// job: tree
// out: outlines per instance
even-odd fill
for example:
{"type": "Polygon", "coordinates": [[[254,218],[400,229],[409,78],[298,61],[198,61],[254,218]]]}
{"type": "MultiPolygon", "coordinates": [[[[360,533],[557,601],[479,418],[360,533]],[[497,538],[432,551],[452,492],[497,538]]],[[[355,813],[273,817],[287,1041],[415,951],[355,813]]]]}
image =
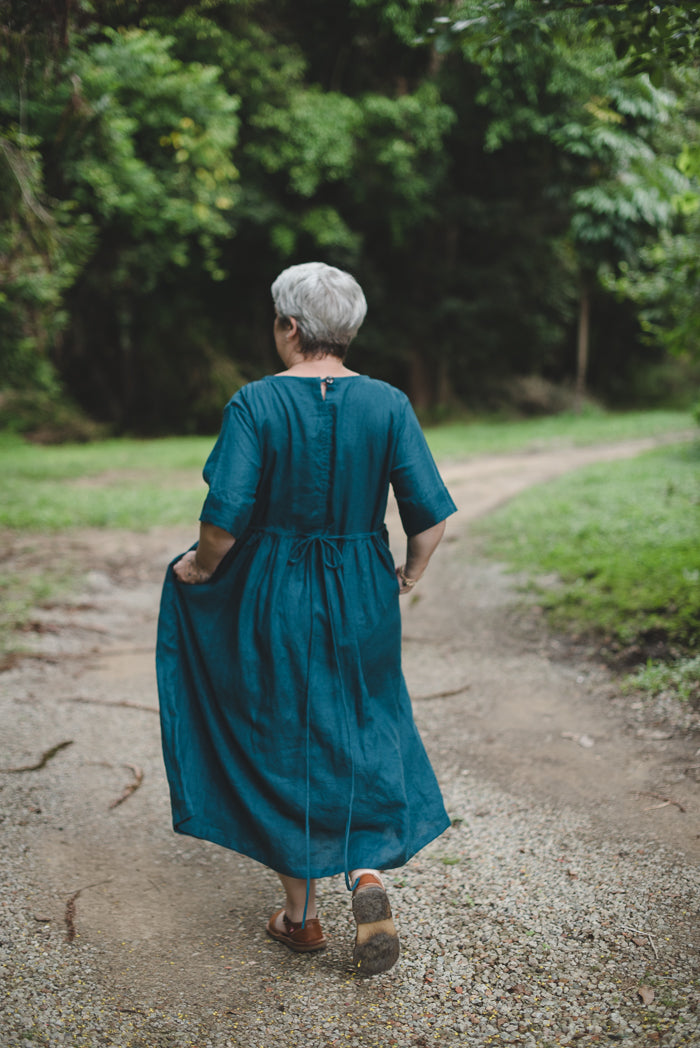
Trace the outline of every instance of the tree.
{"type": "Polygon", "coordinates": [[[41,0],[34,4],[1,0],[2,30],[0,37],[0,171],[0,369],[3,387],[52,391],[59,386],[49,353],[69,320],[63,305],[63,294],[71,286],[89,256],[94,242],[94,229],[88,218],[77,214],[71,204],[53,199],[46,192],[40,138],[27,132],[27,105],[33,89],[32,75],[36,63],[48,74],[67,44],[67,5],[41,0]]]}
{"type": "Polygon", "coordinates": [[[700,362],[700,135],[696,118],[700,99],[700,80],[695,70],[683,75],[684,103],[667,132],[666,151],[676,158],[676,166],[687,182],[673,200],[677,218],[671,227],[663,230],[657,240],[644,246],[635,260],[623,263],[618,274],[610,272],[604,275],[608,288],[622,297],[631,300],[639,310],[640,323],[647,339],[689,364],[700,362]]]}
{"type": "MultiPolygon", "coordinates": [[[[372,322],[353,355],[362,367],[362,342],[371,372],[409,384],[401,370],[415,368],[417,331],[430,325],[410,262],[424,253],[426,229],[440,218],[440,177],[446,163],[443,144],[454,117],[434,86],[423,79],[430,57],[404,42],[415,37],[415,14],[427,5],[421,2],[400,7],[388,3],[351,0],[332,5],[298,0],[293,4],[274,4],[274,19],[264,4],[252,5],[259,17],[242,25],[230,6],[226,18],[213,25],[206,5],[200,4],[180,17],[174,27],[180,54],[199,54],[206,41],[214,44],[224,83],[240,97],[241,134],[235,156],[241,176],[241,199],[237,214],[237,236],[226,246],[224,265],[246,303],[246,315],[238,318],[236,354],[247,354],[251,369],[274,366],[270,346],[268,285],[277,271],[292,261],[318,257],[353,270],[371,292],[372,322]]],[[[418,401],[422,395],[418,375],[411,385],[418,401]]]]}
{"type": "Polygon", "coordinates": [[[86,216],[75,216],[72,208],[49,199],[44,189],[40,156],[34,140],[7,125],[0,133],[0,284],[0,368],[4,385],[17,389],[55,390],[57,382],[49,351],[65,327],[69,317],[63,307],[63,295],[75,280],[93,249],[95,230],[86,216]]]}
{"type": "MultiPolygon", "coordinates": [[[[617,58],[609,44],[598,42],[593,31],[611,19],[617,33],[623,23],[623,5],[577,4],[556,0],[546,6],[523,1],[496,3],[485,0],[467,0],[455,16],[438,18],[434,34],[438,45],[447,55],[457,50],[481,71],[482,82],[476,98],[491,116],[484,137],[485,148],[492,154],[516,143],[537,142],[548,163],[548,181],[540,181],[540,191],[557,216],[548,234],[552,251],[563,261],[576,285],[578,301],[576,386],[579,403],[585,389],[589,355],[591,293],[603,267],[631,261],[649,236],[670,225],[674,215],[673,200],[688,184],[681,174],[655,146],[655,136],[677,102],[673,93],[652,85],[647,75],[630,75],[630,67],[617,58]]],[[[639,33],[658,38],[658,27],[634,10],[626,12],[628,19],[640,18],[639,33]]]]}
{"type": "MultiPolygon", "coordinates": [[[[44,141],[44,155],[52,192],[89,216],[98,233],[90,265],[75,283],[68,300],[74,318],[59,355],[60,366],[84,404],[122,426],[141,425],[151,415],[164,353],[153,344],[162,337],[163,313],[154,299],[162,288],[186,284],[192,268],[215,279],[223,274],[218,264],[219,244],[230,235],[239,190],[231,153],[236,140],[236,101],[221,88],[217,68],[183,63],[170,54],[173,41],[152,31],[105,29],[103,38],[67,56],[63,77],[46,102],[27,107],[44,141]]],[[[174,413],[196,395],[199,376],[187,372],[168,389],[174,413]]]]}
{"type": "Polygon", "coordinates": [[[686,2],[657,4],[641,0],[494,0],[460,0],[452,8],[451,15],[437,15],[425,31],[425,37],[434,37],[439,50],[448,51],[459,40],[484,59],[520,57],[534,45],[547,47],[570,38],[570,34],[583,32],[611,42],[616,58],[625,62],[624,72],[631,76],[647,71],[656,87],[662,84],[673,67],[693,65],[700,41],[700,25],[695,4],[686,2]]]}
{"type": "MultiPolygon", "coordinates": [[[[624,263],[637,273],[651,233],[667,222],[670,236],[679,233],[670,202],[680,191],[673,144],[659,137],[660,120],[674,116],[672,92],[630,75],[629,63],[678,47],[686,25],[674,4],[667,21],[648,17],[641,4],[510,0],[464,0],[445,17],[437,0],[337,0],[71,0],[4,0],[9,30],[0,40],[10,56],[0,75],[0,116],[7,146],[0,162],[24,173],[0,189],[11,216],[0,228],[0,250],[18,273],[43,265],[34,306],[10,273],[3,323],[21,315],[42,344],[26,342],[17,360],[52,362],[83,404],[124,428],[214,429],[222,403],[238,384],[275,366],[267,287],[282,266],[316,257],[353,270],[369,294],[370,316],[352,353],[356,367],[408,389],[419,408],[452,401],[496,406],[510,375],[536,374],[561,381],[572,373],[570,349],[583,280],[596,300],[593,316],[629,326],[614,370],[629,368],[640,350],[632,305],[602,288],[599,277],[624,263]],[[615,40],[627,29],[633,46],[620,58],[601,36],[602,24],[615,40]]],[[[9,340],[0,352],[19,352],[20,328],[5,327],[9,340]]],[[[613,370],[597,353],[591,381],[613,370]]]]}
{"type": "Polygon", "coordinates": [[[586,161],[593,176],[572,194],[570,223],[567,238],[573,250],[580,289],[577,346],[576,390],[579,405],[585,392],[589,359],[591,287],[600,280],[602,266],[625,266],[635,258],[649,236],[670,227],[675,213],[674,198],[687,187],[686,180],[672,164],[655,152],[652,143],[653,130],[658,123],[667,119],[675,100],[673,96],[654,87],[645,76],[611,83],[608,97],[592,98],[586,108],[592,119],[583,123],[577,121],[565,124],[556,135],[556,142],[565,150],[586,161]]]}

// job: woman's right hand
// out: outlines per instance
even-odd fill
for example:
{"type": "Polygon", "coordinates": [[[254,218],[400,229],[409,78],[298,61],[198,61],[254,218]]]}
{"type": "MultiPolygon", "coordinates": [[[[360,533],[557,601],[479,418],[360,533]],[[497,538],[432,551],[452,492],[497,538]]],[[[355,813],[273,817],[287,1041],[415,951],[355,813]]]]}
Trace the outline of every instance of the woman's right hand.
{"type": "Polygon", "coordinates": [[[200,525],[200,534],[197,549],[188,551],[173,567],[174,572],[179,581],[188,584],[200,584],[206,582],[211,578],[222,559],[235,543],[235,539],[233,535],[215,525],[203,521],[200,525]]]}
{"type": "Polygon", "coordinates": [[[174,573],[180,582],[187,584],[195,584],[207,582],[213,573],[204,571],[197,563],[197,559],[196,550],[190,550],[178,561],[174,564],[173,569],[174,573]]]}

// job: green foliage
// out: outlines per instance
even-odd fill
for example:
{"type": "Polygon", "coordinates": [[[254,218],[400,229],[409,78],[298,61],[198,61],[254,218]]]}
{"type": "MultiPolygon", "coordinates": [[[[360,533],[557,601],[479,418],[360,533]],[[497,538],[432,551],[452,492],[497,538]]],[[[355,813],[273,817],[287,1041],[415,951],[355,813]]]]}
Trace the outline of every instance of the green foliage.
{"type": "MultiPolygon", "coordinates": [[[[502,46],[486,52],[478,49],[470,33],[464,37],[463,48],[468,59],[481,63],[487,75],[477,98],[493,115],[484,140],[489,151],[502,149],[508,142],[538,138],[552,159],[557,156],[567,179],[559,187],[568,228],[566,232],[580,257],[580,265],[593,271],[606,256],[614,262],[632,255],[645,231],[668,225],[674,214],[674,200],[689,187],[686,179],[670,160],[658,155],[653,143],[654,130],[668,120],[677,98],[669,91],[653,86],[647,76],[626,76],[608,43],[595,42],[586,23],[582,28],[567,18],[558,23],[559,33],[544,47],[529,49],[540,28],[517,21],[529,4],[514,4],[515,22],[502,38],[502,46]]],[[[549,34],[555,30],[550,15],[544,14],[549,34]]]]}
{"type": "MultiPolygon", "coordinates": [[[[165,334],[164,309],[154,308],[150,296],[176,282],[172,274],[191,268],[216,279],[223,277],[218,260],[220,242],[230,235],[238,192],[237,172],[230,156],[237,137],[236,101],[221,88],[218,68],[180,61],[171,55],[173,41],[151,30],[105,28],[102,37],[60,55],[63,68],[57,75],[21,85],[18,97],[6,89],[0,96],[7,123],[0,163],[4,160],[15,180],[8,183],[10,220],[0,227],[0,263],[7,277],[0,307],[5,382],[54,388],[52,361],[58,361],[62,376],[82,403],[124,426],[143,424],[166,391],[175,416],[187,405],[192,426],[211,416],[212,390],[216,390],[216,412],[242,381],[232,365],[223,393],[217,379],[218,355],[203,323],[184,350],[194,366],[185,366],[171,390],[156,371],[162,365],[152,339],[160,346],[165,334]],[[35,131],[33,151],[26,136],[12,130],[12,109],[21,99],[17,115],[35,131]],[[42,160],[52,198],[43,189],[42,160]],[[209,361],[207,373],[202,375],[201,361],[209,361]],[[148,331],[155,318],[158,332],[148,331]]],[[[184,329],[178,309],[169,304],[169,324],[184,329]]]]}
{"type": "Polygon", "coordinates": [[[313,198],[322,183],[332,183],[349,175],[352,170],[355,137],[361,121],[360,107],[355,101],[339,93],[323,92],[318,87],[300,88],[291,93],[284,109],[276,105],[263,104],[251,121],[251,126],[263,132],[249,148],[248,154],[255,157],[267,172],[284,172],[291,192],[303,198],[313,198]]]}
{"type": "Polygon", "coordinates": [[[668,227],[675,214],[675,198],[689,187],[687,181],[671,163],[658,155],[650,141],[654,127],[668,119],[669,112],[675,101],[672,95],[652,86],[646,78],[640,77],[631,81],[611,83],[608,99],[591,99],[587,107],[591,121],[579,126],[568,124],[555,137],[566,150],[585,159],[595,170],[595,181],[574,191],[572,200],[571,234],[580,251],[585,248],[595,258],[598,246],[612,248],[619,259],[633,256],[645,231],[668,227]]]}
{"type": "Polygon", "coordinates": [[[539,222],[538,235],[551,264],[556,254],[564,265],[558,281],[572,311],[578,302],[577,389],[582,396],[588,372],[589,343],[596,340],[597,330],[588,332],[592,298],[595,318],[601,307],[598,286],[604,270],[615,272],[620,264],[634,262],[640,249],[662,229],[671,227],[677,212],[677,200],[690,189],[688,180],[661,147],[659,129],[673,118],[677,96],[652,84],[647,76],[633,76],[605,37],[596,37],[601,15],[589,4],[553,4],[550,9],[522,0],[506,3],[469,0],[454,15],[438,20],[438,37],[447,53],[457,53],[480,70],[481,80],[476,100],[489,114],[483,142],[490,152],[512,153],[516,146],[528,154],[537,142],[540,150],[538,177],[542,196],[533,203],[539,222]]]}
{"type": "Polygon", "coordinates": [[[3,387],[53,391],[57,383],[49,351],[70,319],[63,305],[63,294],[74,282],[92,250],[95,237],[94,227],[85,216],[76,215],[72,206],[48,199],[44,189],[40,156],[36,148],[37,142],[10,125],[0,129],[0,376],[3,387]]]}
{"type": "Polygon", "coordinates": [[[173,41],[150,30],[105,30],[106,38],[72,54],[66,66],[72,78],[58,85],[48,104],[36,107],[36,120],[48,130],[60,123],[62,134],[57,157],[63,188],[101,231],[91,263],[71,290],[72,327],[61,348],[62,372],[83,405],[101,405],[100,414],[126,428],[148,425],[158,413],[167,426],[185,413],[190,427],[199,425],[202,412],[209,420],[212,391],[216,390],[222,404],[241,382],[233,380],[222,395],[216,375],[217,348],[210,342],[207,318],[183,317],[183,312],[192,302],[190,270],[199,281],[224,276],[219,264],[220,243],[231,234],[237,196],[237,172],[230,155],[237,136],[236,101],[222,89],[217,68],[180,61],[171,55],[173,41]],[[169,365],[163,358],[167,346],[169,365]],[[179,294],[171,293],[181,283],[179,294]]]}
{"type": "Polygon", "coordinates": [[[638,690],[657,696],[669,693],[686,701],[691,701],[696,706],[700,705],[700,656],[676,659],[669,663],[649,660],[645,666],[634,673],[627,676],[623,682],[622,689],[627,693],[638,690]]]}
{"type": "Polygon", "coordinates": [[[613,0],[519,0],[461,0],[452,7],[451,14],[436,16],[426,31],[426,38],[433,37],[441,51],[451,50],[456,41],[466,42],[473,50],[490,57],[521,58],[530,48],[546,46],[574,29],[612,41],[617,60],[625,60],[627,73],[651,72],[655,82],[660,83],[672,65],[691,64],[700,42],[700,30],[694,5],[688,2],[656,4],[644,2],[617,2],[613,0]]]}
{"type": "Polygon", "coordinates": [[[453,110],[442,101],[434,84],[424,84],[414,92],[393,98],[377,95],[367,95],[362,99],[363,125],[359,138],[359,161],[354,189],[354,199],[360,206],[373,205],[373,212],[382,201],[390,208],[389,223],[396,247],[401,248],[409,231],[421,221],[436,215],[438,210],[432,195],[441,173],[441,165],[435,165],[434,158],[442,149],[444,140],[456,118],[453,110]]]}
{"type": "Polygon", "coordinates": [[[634,259],[624,262],[617,273],[608,271],[604,277],[607,287],[622,298],[631,300],[637,308],[641,327],[648,341],[661,346],[683,360],[700,360],[700,133],[696,119],[700,100],[700,78],[696,71],[683,73],[683,98],[677,121],[669,130],[666,150],[675,160],[676,167],[686,182],[673,199],[675,220],[671,228],[662,230],[657,240],[645,245],[634,259]]]}
{"type": "Polygon", "coordinates": [[[623,297],[631,299],[638,306],[641,328],[650,339],[666,347],[671,352],[681,357],[700,357],[700,212],[688,224],[688,231],[681,233],[662,231],[657,242],[649,245],[642,250],[635,264],[622,263],[619,275],[607,274],[608,286],[623,297]]]}
{"type": "Polygon", "coordinates": [[[417,35],[427,17],[435,6],[434,0],[404,0],[400,3],[395,0],[352,0],[352,5],[358,9],[371,10],[375,12],[380,24],[387,26],[404,44],[414,44],[417,35]]]}
{"type": "Polygon", "coordinates": [[[693,28],[680,5],[630,5],[557,0],[463,0],[448,13],[433,0],[282,0],[272,6],[264,0],[82,0],[74,5],[37,0],[37,4],[9,3],[6,31],[0,39],[0,140],[10,143],[0,161],[20,172],[0,188],[0,275],[7,276],[0,301],[0,361],[13,384],[52,386],[55,374],[84,408],[126,432],[201,431],[215,427],[221,405],[242,382],[276,366],[270,331],[269,283],[289,263],[317,257],[353,270],[369,294],[370,314],[352,355],[356,367],[408,389],[418,407],[497,406],[516,376],[537,375],[561,384],[573,374],[572,329],[581,284],[604,269],[607,282],[593,293],[593,335],[602,341],[591,373],[598,390],[633,389],[640,363],[657,366],[669,342],[657,335],[672,323],[685,343],[695,336],[683,320],[693,305],[671,286],[692,278],[692,251],[677,215],[692,204],[696,144],[675,99],[691,89],[675,69],[656,83],[657,59],[690,61],[693,28]],[[667,255],[660,268],[665,298],[649,304],[631,282],[651,279],[650,239],[663,229],[667,255]],[[655,82],[629,72],[642,60],[655,82]],[[614,284],[622,262],[631,285],[614,284]],[[639,338],[638,314],[653,343],[639,338]]]}
{"type": "Polygon", "coordinates": [[[110,274],[117,284],[146,280],[146,289],[153,288],[161,271],[171,265],[186,266],[195,243],[202,249],[205,265],[215,269],[216,239],[232,231],[227,215],[235,206],[237,173],[229,155],[236,141],[236,100],[228,96],[219,85],[219,71],[214,67],[181,62],[170,54],[174,41],[153,31],[133,30],[105,30],[106,39],[73,54],[66,67],[69,80],[56,89],[50,120],[54,125],[56,108],[68,115],[61,151],[61,177],[79,206],[99,220],[104,237],[116,237],[120,265],[110,274]]]}
{"type": "Polygon", "coordinates": [[[246,160],[258,166],[266,175],[279,176],[291,197],[298,199],[293,208],[279,212],[269,227],[270,241],[282,257],[294,255],[299,239],[313,242],[318,248],[341,247],[353,252],[357,244],[357,235],[350,230],[335,206],[318,200],[319,189],[352,175],[356,136],[361,120],[360,108],[355,101],[339,93],[323,92],[315,86],[307,89],[300,85],[291,91],[285,105],[263,103],[250,120],[250,126],[259,132],[246,148],[246,160]]]}
{"type": "Polygon", "coordinates": [[[557,627],[596,632],[626,645],[641,644],[652,638],[692,651],[700,636],[700,548],[696,539],[700,531],[699,446],[691,445],[655,451],[633,460],[590,467],[522,495],[481,525],[491,550],[532,575],[555,572],[561,584],[537,588],[538,596],[557,627]]]}
{"type": "Polygon", "coordinates": [[[102,429],[73,403],[60,389],[43,389],[36,386],[32,388],[0,390],[0,432],[25,435],[35,443],[54,444],[95,440],[104,435],[102,429]]]}

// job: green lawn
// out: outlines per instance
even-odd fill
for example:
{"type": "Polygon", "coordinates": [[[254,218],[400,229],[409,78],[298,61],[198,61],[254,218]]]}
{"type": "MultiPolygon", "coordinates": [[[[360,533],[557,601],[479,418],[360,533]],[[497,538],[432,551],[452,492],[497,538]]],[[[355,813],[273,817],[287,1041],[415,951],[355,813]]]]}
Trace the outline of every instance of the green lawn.
{"type": "MultiPolygon", "coordinates": [[[[77,445],[39,447],[25,443],[19,437],[0,435],[0,527],[46,531],[85,525],[138,530],[159,524],[196,522],[205,492],[200,473],[214,441],[214,436],[147,440],[123,439],[77,445]]],[[[553,446],[603,443],[690,429],[693,421],[687,413],[659,411],[621,414],[589,413],[515,422],[483,421],[452,423],[427,429],[427,437],[437,460],[458,459],[480,454],[553,446]]]]}
{"type": "Polygon", "coordinates": [[[25,530],[49,531],[84,526],[139,530],[158,524],[174,524],[196,521],[205,495],[201,473],[204,462],[214,442],[214,437],[176,438],[157,440],[115,440],[85,444],[39,447],[28,444],[15,437],[4,436],[0,441],[0,526],[25,530]]]}
{"type": "Polygon", "coordinates": [[[560,582],[534,588],[556,627],[600,634],[627,645],[657,638],[687,653],[697,649],[700,632],[700,442],[661,448],[633,459],[590,466],[526,492],[475,526],[485,538],[487,551],[535,577],[551,574],[560,582]]]}
{"type": "Polygon", "coordinates": [[[500,419],[485,419],[468,422],[453,422],[430,428],[426,432],[433,452],[438,460],[459,459],[478,454],[507,452],[552,447],[580,446],[607,443],[695,430],[696,424],[690,413],[676,411],[655,411],[611,413],[591,408],[579,414],[568,413],[519,421],[504,421],[500,419]]]}
{"type": "MultiPolygon", "coordinates": [[[[489,552],[536,577],[547,573],[561,580],[538,593],[557,627],[598,632],[628,644],[651,635],[662,635],[681,650],[692,652],[700,636],[700,443],[668,446],[638,458],[589,467],[527,492],[474,526],[484,535],[489,552]]],[[[84,526],[137,530],[160,524],[195,524],[206,491],[200,474],[215,437],[109,441],[70,446],[36,447],[10,435],[0,437],[0,526],[32,534],[84,526]]],[[[484,421],[452,423],[427,429],[428,440],[439,461],[462,459],[484,453],[603,443],[693,430],[692,418],[685,413],[660,411],[618,414],[595,412],[516,422],[484,421]]],[[[35,603],[62,582],[59,570],[48,569],[35,578],[0,577],[4,607],[0,628],[6,639],[35,603]]],[[[687,660],[675,672],[679,693],[697,687],[697,661],[687,660]]],[[[652,672],[650,679],[668,679],[652,672]]]]}

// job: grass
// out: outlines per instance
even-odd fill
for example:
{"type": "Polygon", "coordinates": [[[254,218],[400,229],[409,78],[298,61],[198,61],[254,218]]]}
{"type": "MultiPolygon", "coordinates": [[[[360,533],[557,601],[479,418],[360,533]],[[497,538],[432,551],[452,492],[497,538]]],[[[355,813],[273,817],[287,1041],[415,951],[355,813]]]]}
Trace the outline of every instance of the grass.
{"type": "Polygon", "coordinates": [[[690,413],[675,411],[655,411],[612,413],[590,407],[580,413],[563,413],[558,415],[517,421],[504,421],[499,418],[447,423],[425,430],[432,450],[437,460],[458,459],[480,454],[535,450],[547,447],[563,447],[610,443],[692,430],[696,425],[690,413]]]}
{"type": "Polygon", "coordinates": [[[524,493],[476,526],[485,537],[488,551],[534,577],[551,573],[558,581],[552,585],[533,584],[555,627],[610,638],[624,646],[662,641],[686,654],[697,647],[700,631],[700,443],[664,447],[631,460],[600,464],[583,469],[524,493]]]}
{"type": "MultiPolygon", "coordinates": [[[[700,452],[697,446],[666,447],[636,459],[590,467],[525,493],[477,526],[487,537],[490,552],[533,574],[552,573],[560,582],[538,590],[556,626],[579,631],[595,631],[630,645],[656,634],[691,652],[700,634],[700,452]]],[[[172,438],[157,440],[115,440],[86,444],[39,448],[8,434],[0,435],[0,527],[37,534],[78,527],[142,530],[155,525],[194,524],[206,491],[200,473],[215,437],[172,438]]],[[[688,431],[693,424],[690,414],[664,411],[611,414],[590,410],[585,413],[514,422],[487,420],[448,423],[425,431],[437,460],[462,459],[478,454],[612,442],[688,431]]],[[[7,634],[28,618],[32,606],[46,599],[61,581],[48,570],[35,579],[0,576],[0,593],[5,609],[0,621],[0,633],[7,634]]],[[[698,660],[687,659],[670,669],[677,677],[663,678],[650,665],[639,687],[671,687],[694,696],[698,660]]]]}
{"type": "Polygon", "coordinates": [[[671,664],[649,660],[646,665],[635,673],[628,676],[623,683],[623,692],[642,691],[657,696],[666,693],[674,694],[684,701],[692,700],[696,705],[700,700],[700,655],[674,660],[671,664]]]}
{"type": "Polygon", "coordinates": [[[0,472],[3,478],[0,508],[0,526],[31,531],[49,531],[84,526],[139,530],[158,524],[176,524],[197,521],[205,493],[200,471],[214,441],[214,437],[174,438],[158,440],[113,440],[88,444],[39,447],[25,443],[20,438],[4,435],[0,441],[0,472]]]}
{"type": "MultiPolygon", "coordinates": [[[[0,439],[0,527],[36,536],[76,527],[95,527],[141,530],[157,524],[191,523],[194,531],[205,493],[201,470],[214,438],[176,438],[164,440],[116,440],[86,444],[43,447],[25,443],[20,437],[3,434],[0,439]]],[[[60,597],[74,572],[69,565],[43,560],[40,566],[25,567],[21,574],[4,568],[0,572],[0,652],[8,654],[23,649],[22,632],[31,622],[33,608],[60,597]]]]}
{"type": "MultiPolygon", "coordinates": [[[[49,531],[81,526],[142,530],[151,526],[196,522],[205,493],[200,471],[214,441],[214,436],[141,440],[124,439],[75,445],[36,447],[8,434],[0,436],[0,527],[37,531],[49,531]]],[[[565,415],[521,422],[483,421],[453,423],[427,429],[427,438],[438,460],[466,458],[475,454],[505,452],[549,446],[602,443],[681,431],[693,425],[690,415],[680,412],[650,412],[615,414],[592,411],[578,415],[565,415]]]]}
{"type": "Polygon", "coordinates": [[[27,627],[31,620],[34,609],[48,602],[58,599],[69,590],[71,581],[66,569],[53,564],[39,572],[31,570],[20,573],[0,571],[0,656],[4,656],[11,652],[22,650],[24,646],[19,639],[18,634],[27,627]]]}

